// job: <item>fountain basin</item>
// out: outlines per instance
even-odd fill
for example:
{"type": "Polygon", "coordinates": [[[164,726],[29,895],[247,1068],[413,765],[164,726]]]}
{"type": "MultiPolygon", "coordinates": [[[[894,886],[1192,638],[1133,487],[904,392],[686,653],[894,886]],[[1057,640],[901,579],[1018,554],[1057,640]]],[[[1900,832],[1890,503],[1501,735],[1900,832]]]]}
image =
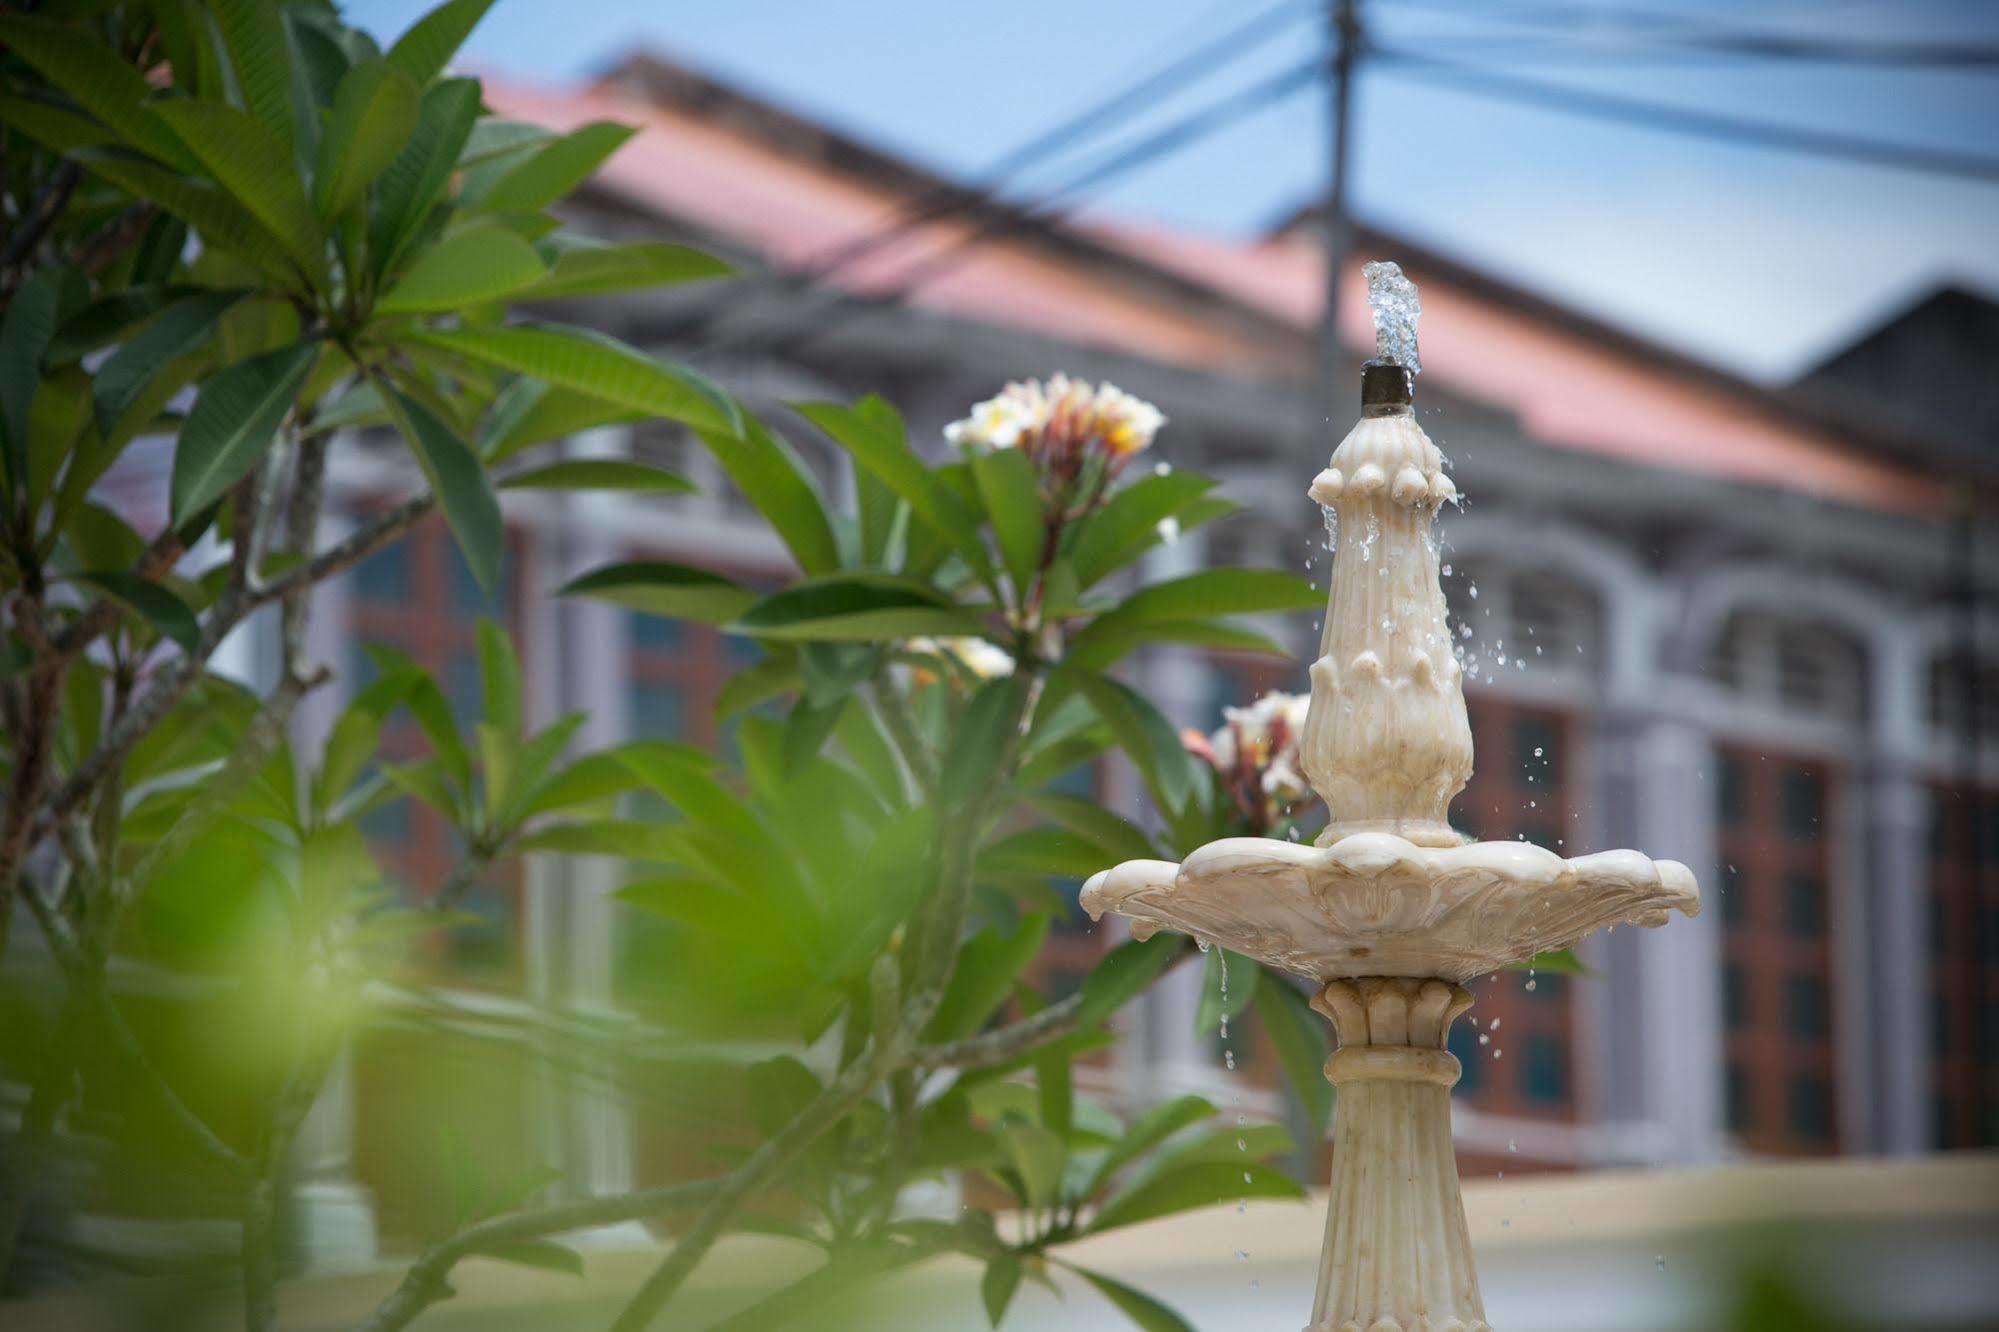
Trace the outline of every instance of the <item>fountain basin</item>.
{"type": "Polygon", "coordinates": [[[1438,978],[1459,983],[1549,950],[1571,947],[1595,931],[1624,922],[1656,928],[1673,912],[1698,915],[1701,895],[1687,866],[1622,849],[1567,859],[1526,842],[1481,842],[1452,847],[1425,847],[1390,833],[1361,831],[1323,848],[1264,838],[1229,838],[1202,847],[1182,862],[1131,860],[1090,878],[1080,900],[1094,920],[1109,911],[1130,918],[1133,935],[1144,939],[1161,928],[1182,932],[1318,981],[1365,977],[1438,978]]]}

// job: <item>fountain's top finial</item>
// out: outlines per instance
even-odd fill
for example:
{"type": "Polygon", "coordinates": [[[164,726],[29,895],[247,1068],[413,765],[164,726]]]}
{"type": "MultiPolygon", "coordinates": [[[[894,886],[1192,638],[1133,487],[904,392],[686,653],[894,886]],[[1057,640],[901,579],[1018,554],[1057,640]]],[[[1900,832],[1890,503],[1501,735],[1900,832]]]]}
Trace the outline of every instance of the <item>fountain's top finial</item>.
{"type": "Polygon", "coordinates": [[[1420,371],[1417,328],[1421,313],[1420,298],[1415,284],[1404,275],[1398,264],[1391,261],[1373,261],[1363,266],[1376,335],[1376,352],[1374,360],[1378,363],[1404,367],[1412,375],[1420,371]]]}

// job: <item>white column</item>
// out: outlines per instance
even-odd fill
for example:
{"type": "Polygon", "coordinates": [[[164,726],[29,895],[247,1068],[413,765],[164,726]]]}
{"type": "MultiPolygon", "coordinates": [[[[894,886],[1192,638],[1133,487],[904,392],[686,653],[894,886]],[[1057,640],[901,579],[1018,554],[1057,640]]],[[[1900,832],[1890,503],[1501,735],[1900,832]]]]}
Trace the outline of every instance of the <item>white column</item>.
{"type": "MultiPolygon", "coordinates": [[[[300,1126],[292,1148],[292,1218],[301,1260],[310,1271],[364,1268],[376,1260],[377,1238],[371,1193],[352,1175],[355,1127],[352,1052],[348,1048],[334,1058],[314,1104],[300,1126]]],[[[305,650],[307,668],[324,664],[334,671],[333,679],[303,699],[293,718],[292,741],[304,761],[316,758],[339,715],[353,695],[349,578],[342,576],[312,589],[305,650]]],[[[317,536],[322,547],[342,539],[353,526],[346,514],[335,511],[322,517],[317,536]]]]}
{"type": "Polygon", "coordinates": [[[1682,1164],[1717,1160],[1724,1146],[1723,1024],[1720,1007],[1721,915],[1718,905],[1713,746],[1704,731],[1690,722],[1660,718],[1642,726],[1633,738],[1634,843],[1651,855],[1677,859],[1691,868],[1706,895],[1700,917],[1674,922],[1673,928],[1633,934],[1631,955],[1637,967],[1640,1035],[1635,1058],[1647,1117],[1663,1127],[1666,1158],[1682,1164]]]}
{"type": "MultiPolygon", "coordinates": [[[[1917,1153],[1933,1146],[1930,1112],[1932,963],[1929,832],[1932,796],[1916,765],[1925,745],[1926,644],[1913,625],[1899,625],[1875,636],[1870,646],[1870,716],[1876,759],[1864,783],[1857,783],[1858,806],[1848,820],[1864,827],[1864,861],[1870,916],[1864,942],[1874,984],[1856,998],[1867,1008],[1873,1031],[1863,1058],[1874,1097],[1873,1135],[1865,1148],[1894,1153],[1917,1153]]],[[[1842,979],[1842,993],[1853,986],[1842,979]]]]}

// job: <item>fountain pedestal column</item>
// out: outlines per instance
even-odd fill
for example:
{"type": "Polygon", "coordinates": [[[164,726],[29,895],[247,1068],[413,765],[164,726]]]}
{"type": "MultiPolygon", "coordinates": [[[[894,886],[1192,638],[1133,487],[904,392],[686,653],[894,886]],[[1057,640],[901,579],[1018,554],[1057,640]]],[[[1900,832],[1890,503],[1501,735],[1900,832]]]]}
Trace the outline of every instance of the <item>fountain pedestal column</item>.
{"type": "Polygon", "coordinates": [[[1338,1088],[1327,1229],[1310,1332],[1488,1332],[1469,1240],[1452,1148],[1448,1093],[1461,1074],[1459,1061],[1444,1048],[1451,1023],[1472,1005],[1471,994],[1461,986],[1434,979],[1371,977],[1329,982],[1311,1003],[1335,1025],[1340,1047],[1326,1062],[1325,1075],[1338,1088]]]}

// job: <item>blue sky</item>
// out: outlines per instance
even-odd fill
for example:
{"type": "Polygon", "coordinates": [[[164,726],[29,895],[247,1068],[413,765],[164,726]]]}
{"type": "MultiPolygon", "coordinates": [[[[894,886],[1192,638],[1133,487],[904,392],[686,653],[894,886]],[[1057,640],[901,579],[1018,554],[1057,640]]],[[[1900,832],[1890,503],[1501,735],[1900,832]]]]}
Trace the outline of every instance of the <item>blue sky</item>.
{"type": "MultiPolygon", "coordinates": [[[[1407,78],[1383,63],[1362,74],[1356,116],[1355,213],[1366,219],[1677,348],[1755,378],[1782,381],[1935,283],[1952,279],[1999,294],[1999,186],[1726,145],[1509,104],[1407,78]]],[[[652,48],[949,174],[967,175],[1068,114],[1268,7],[1271,0],[709,0],[500,0],[465,50],[472,65],[553,84],[583,80],[628,49],[652,48]]],[[[1621,61],[1573,51],[1579,25],[1553,28],[1496,18],[1558,9],[1596,16],[1600,33],[1650,14],[1686,15],[1708,25],[1844,39],[1999,41],[1999,5],[1978,0],[1372,0],[1363,9],[1381,44],[1491,64],[1510,73],[1744,118],[1999,157],[1999,69],[1942,72],[1715,58],[1621,61]],[[1530,61],[1552,33],[1568,50],[1530,61]]],[[[1091,196],[1089,208],[1224,233],[1251,234],[1323,186],[1326,118],[1320,94],[1306,90],[1091,196]]],[[[1103,140],[1110,146],[1310,58],[1320,31],[1306,3],[1297,20],[1252,52],[1180,90],[1103,140]]],[[[427,8],[422,0],[351,0],[349,16],[387,39],[427,8]]],[[[1088,149],[1012,184],[1025,200],[1091,159],[1088,149]]]]}

